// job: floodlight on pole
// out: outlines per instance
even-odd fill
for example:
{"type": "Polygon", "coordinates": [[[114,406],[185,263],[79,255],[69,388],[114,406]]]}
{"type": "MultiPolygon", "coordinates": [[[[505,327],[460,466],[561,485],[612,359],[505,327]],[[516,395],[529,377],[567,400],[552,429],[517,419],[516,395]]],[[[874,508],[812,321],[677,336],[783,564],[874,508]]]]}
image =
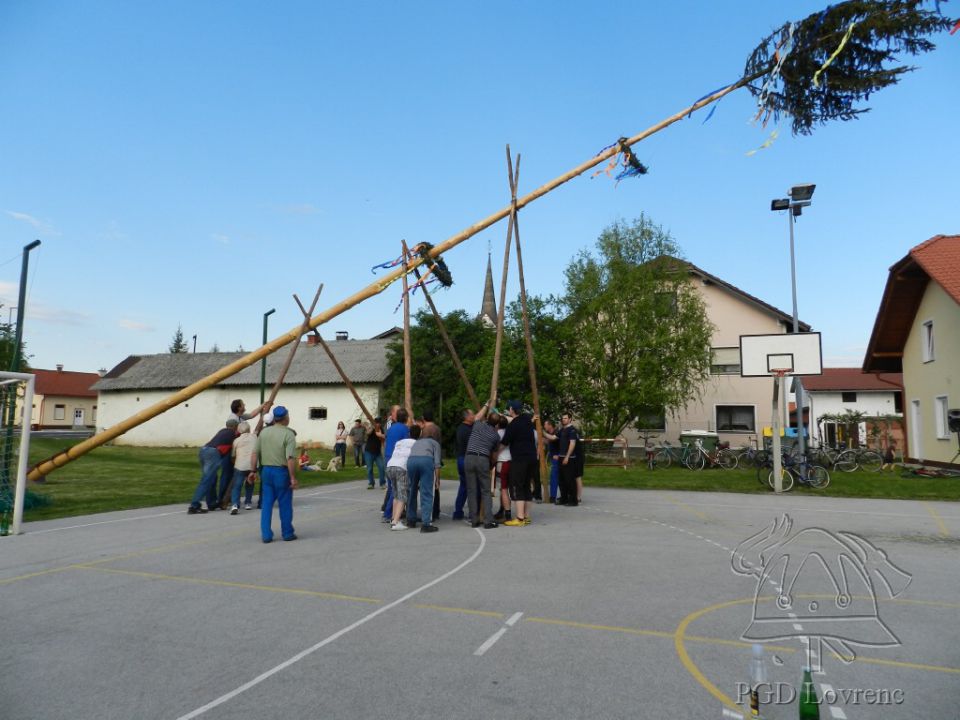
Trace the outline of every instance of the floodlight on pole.
{"type": "MultiPolygon", "coordinates": [[[[792,187],[788,192],[790,199],[776,199],[771,202],[771,211],[789,210],[787,214],[789,227],[791,274],[792,296],[792,330],[794,334],[799,333],[799,325],[797,303],[796,272],[795,263],[794,232],[795,218],[801,215],[803,207],[811,205],[816,184],[800,184],[792,187]]],[[[802,454],[805,454],[806,445],[805,438],[805,425],[803,415],[803,388],[801,378],[795,378],[798,434],[798,444],[802,454]]]]}
{"type": "Polygon", "coordinates": [[[192,351],[194,353],[196,353],[197,334],[194,334],[192,337],[193,344],[192,351]]]}

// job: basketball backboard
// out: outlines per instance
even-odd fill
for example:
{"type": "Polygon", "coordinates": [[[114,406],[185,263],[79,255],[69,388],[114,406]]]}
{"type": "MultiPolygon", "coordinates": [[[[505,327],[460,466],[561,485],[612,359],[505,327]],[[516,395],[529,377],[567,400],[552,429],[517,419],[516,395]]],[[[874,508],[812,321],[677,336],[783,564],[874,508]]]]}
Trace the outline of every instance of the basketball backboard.
{"type": "Polygon", "coordinates": [[[774,376],[776,370],[788,370],[790,375],[822,375],[822,357],[820,333],[812,332],[808,333],[786,334],[740,335],[740,373],[742,377],[753,377],[774,376]]]}

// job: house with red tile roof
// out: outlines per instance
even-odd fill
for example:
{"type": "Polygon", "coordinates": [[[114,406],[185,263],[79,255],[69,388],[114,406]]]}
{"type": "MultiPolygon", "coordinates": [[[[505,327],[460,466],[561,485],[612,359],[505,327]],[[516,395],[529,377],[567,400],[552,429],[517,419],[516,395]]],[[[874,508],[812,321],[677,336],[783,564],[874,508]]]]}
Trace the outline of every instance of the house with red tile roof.
{"type": "Polygon", "coordinates": [[[903,449],[902,412],[902,373],[865,373],[860,367],[824,368],[821,375],[804,377],[805,406],[808,416],[809,430],[818,444],[837,447],[839,443],[885,449],[891,439],[895,442],[899,452],[903,449]],[[849,412],[863,415],[863,419],[853,424],[854,430],[838,419],[849,412]],[[854,438],[848,435],[855,432],[854,438]]]}
{"type": "MultiPolygon", "coordinates": [[[[57,365],[55,370],[35,369],[29,371],[36,376],[34,399],[31,416],[32,427],[36,429],[69,428],[94,428],[96,423],[97,403],[97,392],[91,388],[100,378],[99,373],[65,371],[62,365],[57,365]]],[[[17,417],[22,417],[18,410],[17,417]]]]}
{"type": "Polygon", "coordinates": [[[938,235],[911,249],[906,256],[891,266],[862,368],[867,373],[902,372],[907,433],[907,457],[912,460],[936,464],[958,463],[958,433],[950,427],[951,410],[960,410],[960,235],[938,235]]]}

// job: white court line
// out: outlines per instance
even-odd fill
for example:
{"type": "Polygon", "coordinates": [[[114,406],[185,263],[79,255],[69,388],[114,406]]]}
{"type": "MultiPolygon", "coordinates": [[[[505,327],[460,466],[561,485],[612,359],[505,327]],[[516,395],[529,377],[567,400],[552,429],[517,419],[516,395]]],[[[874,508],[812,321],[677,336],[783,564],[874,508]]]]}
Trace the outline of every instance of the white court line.
{"type": "Polygon", "coordinates": [[[508,628],[504,627],[496,632],[481,645],[474,653],[475,656],[481,656],[501,638],[506,632],[508,628]]]}
{"type": "Polygon", "coordinates": [[[839,720],[846,720],[847,716],[846,716],[844,711],[840,708],[835,706],[829,706],[830,714],[835,718],[839,720]]]}
{"type": "Polygon", "coordinates": [[[449,571],[390,603],[374,611],[348,626],[263,673],[232,691],[181,717],[177,720],[191,720],[226,702],[259,684],[364,624],[450,577],[474,561],[484,550],[486,539],[483,533],[477,530],[480,537],[480,545],[470,557],[449,571]]]}
{"type": "MultiPolygon", "coordinates": [[[[861,515],[882,516],[902,518],[922,518],[929,519],[929,514],[900,513],[871,511],[859,511],[824,508],[792,507],[789,512],[795,511],[861,515]]],[[[744,509],[743,505],[711,503],[684,502],[691,507],[718,508],[733,508],[744,509]]],[[[668,503],[654,501],[645,503],[645,506],[657,506],[666,508],[677,507],[668,503]]],[[[755,511],[766,510],[766,507],[750,505],[748,509],[755,511]]],[[[949,515],[940,515],[946,519],[957,519],[957,516],[949,515]]],[[[911,502],[909,501],[887,501],[891,502],[911,502]]]]}
{"type": "Polygon", "coordinates": [[[474,653],[475,656],[482,656],[505,634],[508,629],[516,624],[523,616],[523,612],[516,612],[505,622],[505,626],[500,629],[484,642],[474,653]]]}
{"type": "Polygon", "coordinates": [[[794,630],[798,631],[802,631],[803,629],[801,625],[799,624],[794,623],[792,626],[794,630]]]}
{"type": "Polygon", "coordinates": [[[95,526],[118,523],[169,516],[171,515],[186,514],[183,510],[133,517],[108,520],[76,525],[38,530],[26,530],[24,534],[34,535],[95,526]]]}

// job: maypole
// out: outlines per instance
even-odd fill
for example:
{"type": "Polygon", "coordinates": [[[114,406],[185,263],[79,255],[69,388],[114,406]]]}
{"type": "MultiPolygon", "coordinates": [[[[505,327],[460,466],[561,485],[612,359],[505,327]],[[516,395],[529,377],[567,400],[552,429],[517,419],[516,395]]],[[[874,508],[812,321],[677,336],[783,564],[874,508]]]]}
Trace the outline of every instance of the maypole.
{"type": "MultiPolygon", "coordinates": [[[[636,135],[622,139],[596,155],[489,216],[454,235],[370,285],[309,320],[309,329],[314,329],[364,301],[380,293],[411,270],[449,250],[576,177],[627,150],[639,142],[745,86],[758,98],[758,119],[765,120],[783,115],[791,115],[794,132],[809,133],[814,125],[836,119],[851,120],[864,111],[855,104],[880,89],[897,83],[909,67],[887,67],[884,63],[897,62],[899,54],[917,55],[936,48],[925,36],[948,29],[956,22],[933,10],[925,10],[923,0],[864,0],[834,4],[795,23],[788,23],[760,43],[748,61],[743,78],[709,94],[636,135]],[[765,77],[761,88],[750,84],[765,77]]],[[[37,464],[27,476],[32,482],[230,377],[299,338],[304,333],[300,325],[245,356],[113,426],[37,464]]]]}

